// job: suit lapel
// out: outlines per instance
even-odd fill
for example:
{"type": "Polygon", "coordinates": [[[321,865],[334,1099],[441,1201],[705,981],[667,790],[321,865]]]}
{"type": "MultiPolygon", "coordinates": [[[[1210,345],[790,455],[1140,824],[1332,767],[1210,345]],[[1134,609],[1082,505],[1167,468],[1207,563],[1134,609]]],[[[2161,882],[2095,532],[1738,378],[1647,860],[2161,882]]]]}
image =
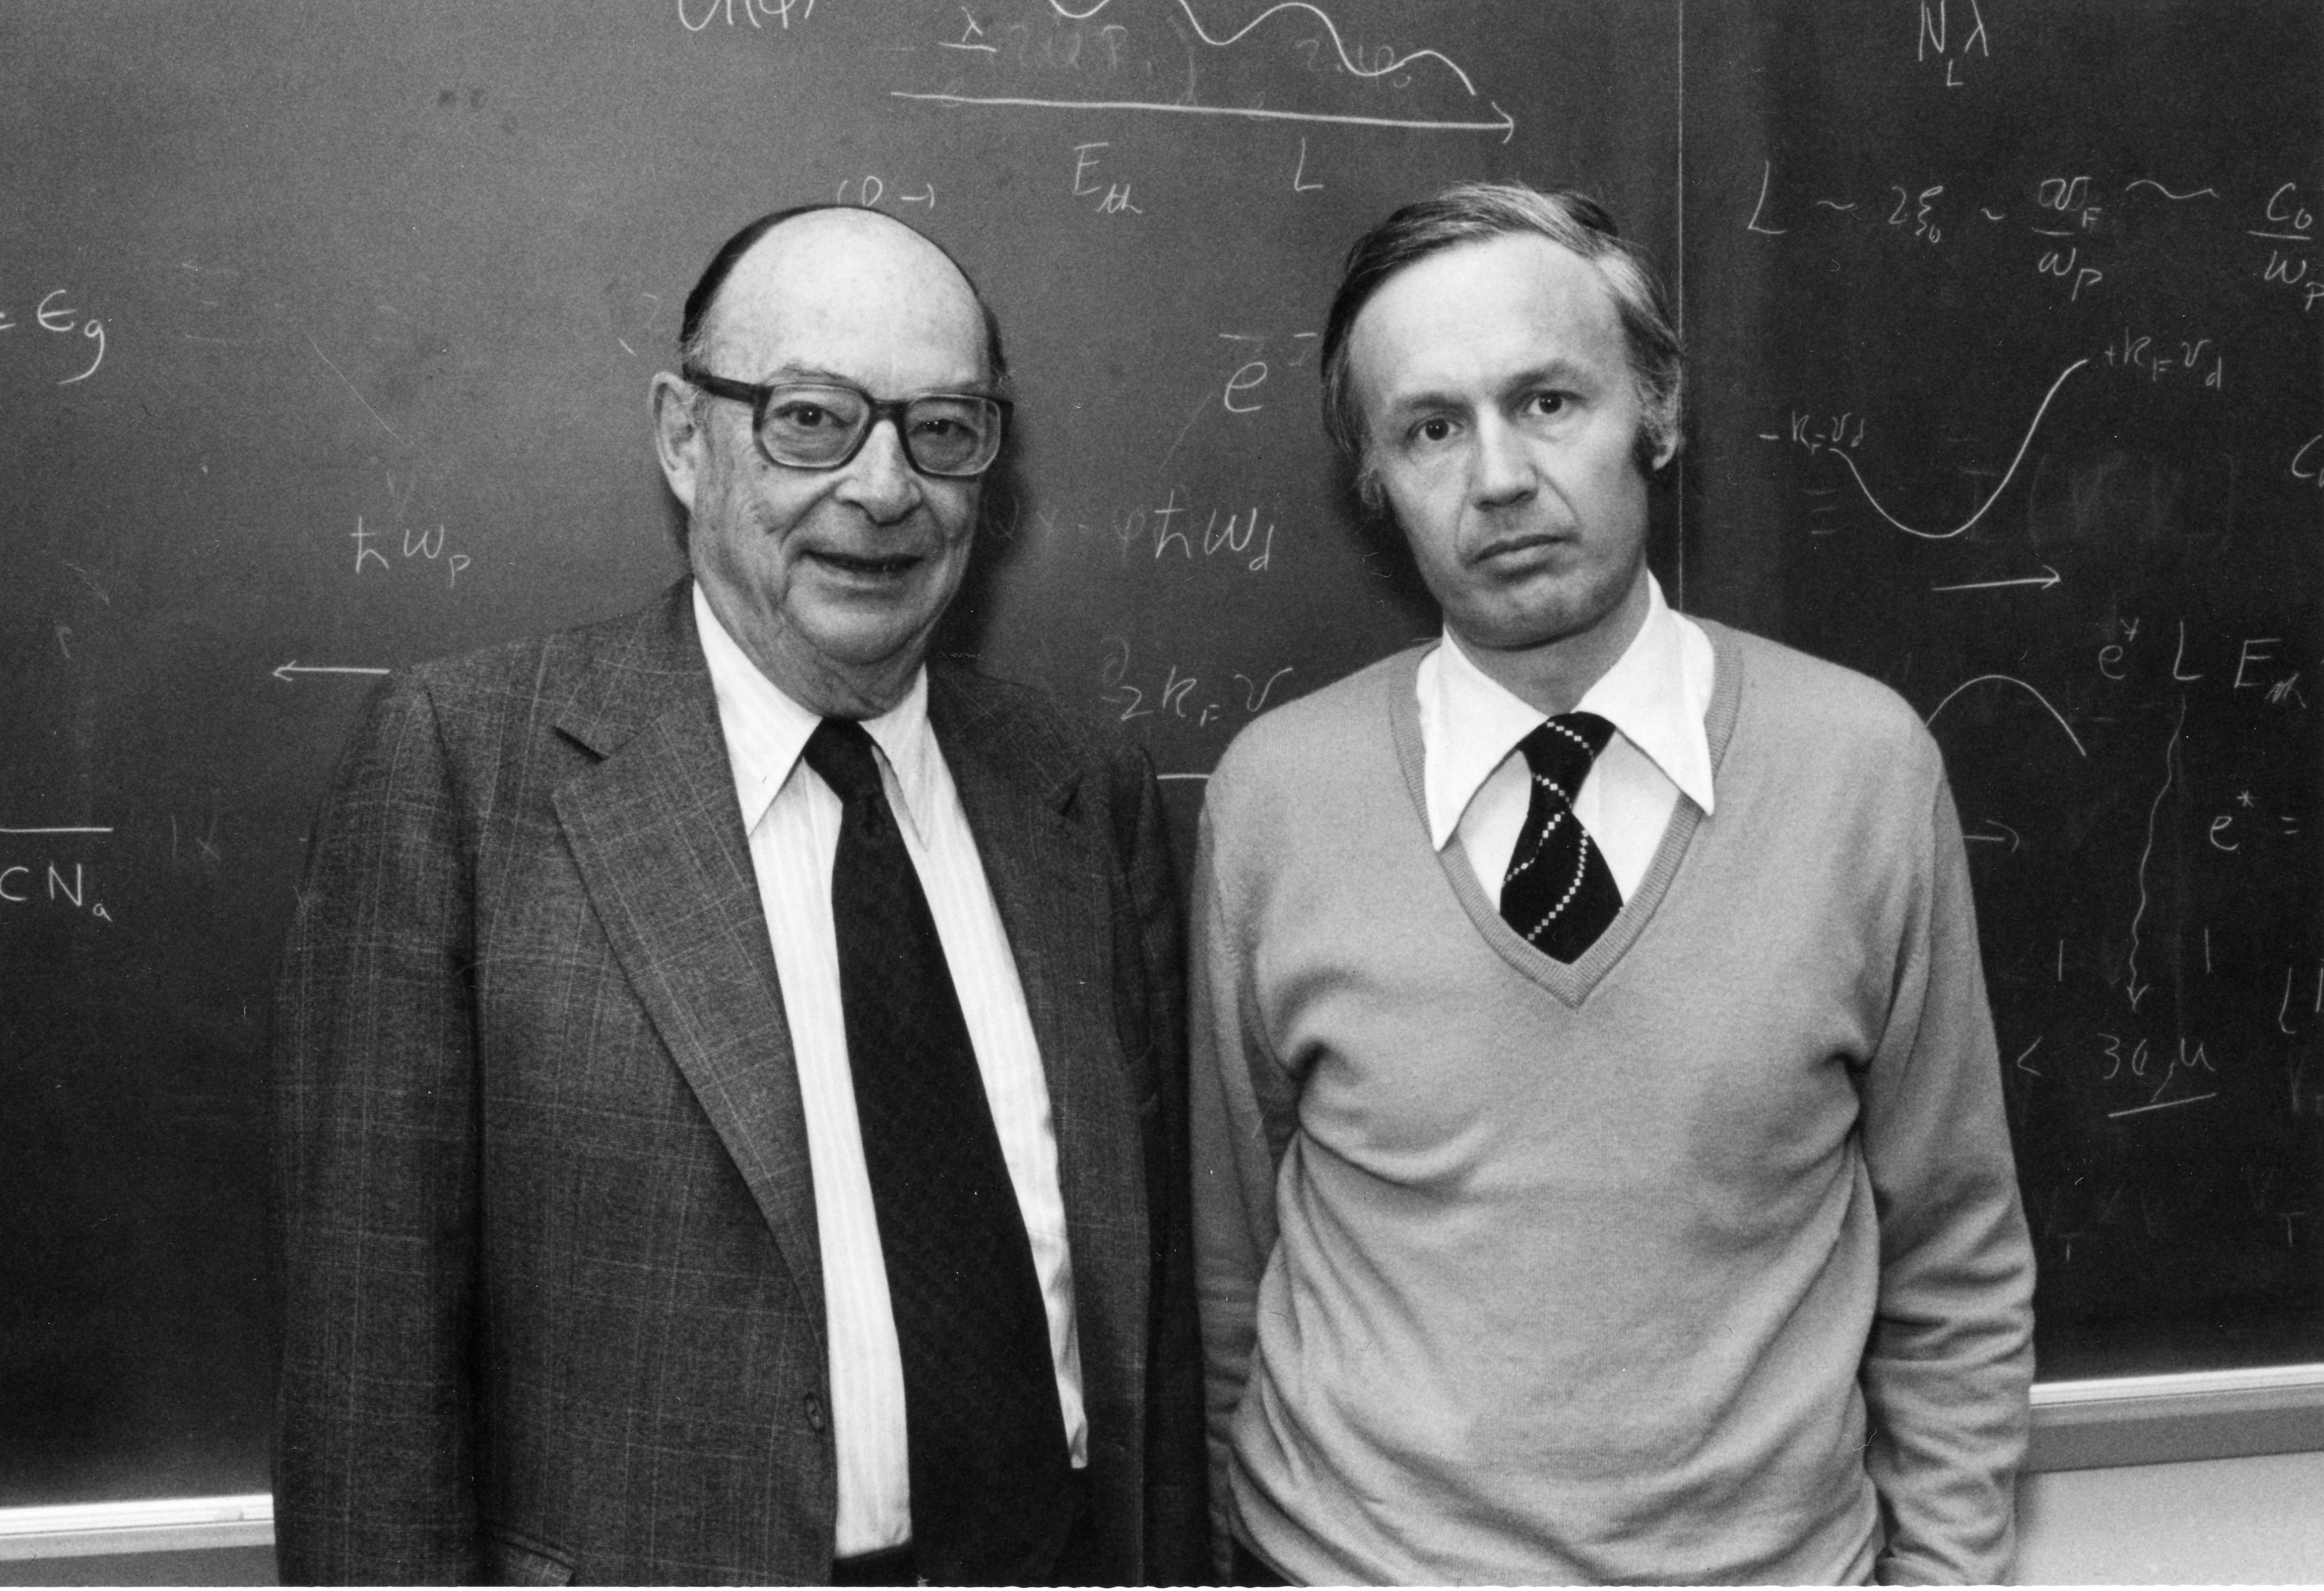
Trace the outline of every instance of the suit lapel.
{"type": "Polygon", "coordinates": [[[629,649],[600,657],[557,722],[558,729],[604,759],[556,790],[554,802],[598,918],[632,987],[749,1187],[818,1327],[825,1315],[812,1176],[798,1084],[777,976],[709,679],[694,629],[689,585],[682,580],[658,610],[641,616],[629,649]]]}
{"type": "MultiPolygon", "coordinates": [[[[1133,1096],[1115,1022],[1113,865],[1108,842],[1076,810],[1080,764],[1065,749],[1029,731],[1020,715],[994,713],[970,680],[931,670],[930,717],[978,846],[979,856],[1008,936],[1047,1075],[1073,1262],[1074,1293],[1093,1415],[1110,1416],[1135,1404],[1142,1373],[1149,1267],[1139,1100],[1133,1096]]],[[[1119,1431],[1111,1418],[1093,1422],[1101,1434],[1119,1431]]]]}

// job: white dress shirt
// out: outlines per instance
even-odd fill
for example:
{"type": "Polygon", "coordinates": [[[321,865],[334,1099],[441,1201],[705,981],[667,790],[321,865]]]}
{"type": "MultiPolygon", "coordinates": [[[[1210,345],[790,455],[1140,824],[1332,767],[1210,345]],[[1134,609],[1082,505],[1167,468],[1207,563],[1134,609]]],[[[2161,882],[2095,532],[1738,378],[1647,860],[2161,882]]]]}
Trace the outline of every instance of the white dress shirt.
{"type": "MultiPolygon", "coordinates": [[[[847,1557],[903,1544],[911,1531],[902,1366],[849,1068],[830,885],[844,809],[839,799],[800,756],[820,719],[770,682],[724,627],[697,585],[692,597],[770,939],[805,1110],[826,1307],[831,1410],[837,1457],[837,1556],[847,1557]]],[[[1076,1467],[1086,1465],[1087,1438],[1067,1237],[1046,1076],[1017,969],[954,784],[927,720],[925,669],[898,707],[862,725],[880,749],[882,783],[926,894],[961,1004],[1002,1153],[1026,1227],[1045,1308],[1069,1452],[1076,1467]]]]}
{"type": "MultiPolygon", "coordinates": [[[[1649,574],[1649,609],[1628,647],[1575,707],[1609,720],[1616,731],[1596,760],[1574,802],[1575,813],[1600,851],[1625,902],[1645,877],[1682,794],[1710,816],[1713,809],[1711,770],[1704,718],[1712,691],[1715,661],[1711,641],[1700,627],[1671,609],[1649,574]]],[[[1443,639],[1419,664],[1416,685],[1424,749],[1425,788],[1432,842],[1441,852],[1457,834],[1486,898],[1498,903],[1507,869],[1524,828],[1531,791],[1529,770],[1517,745],[1547,717],[1487,674],[1465,653],[1448,627],[1443,639]]]]}

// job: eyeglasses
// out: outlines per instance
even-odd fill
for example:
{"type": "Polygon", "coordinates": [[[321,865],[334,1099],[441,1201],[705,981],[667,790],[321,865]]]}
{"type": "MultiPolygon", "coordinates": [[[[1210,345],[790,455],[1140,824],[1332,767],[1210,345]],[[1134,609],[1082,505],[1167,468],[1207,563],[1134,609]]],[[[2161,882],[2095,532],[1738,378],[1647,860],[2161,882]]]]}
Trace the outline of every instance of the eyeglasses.
{"type": "Polygon", "coordinates": [[[877,400],[859,387],[837,382],[798,382],[755,385],[716,376],[688,364],[680,367],[684,379],[714,396],[752,405],[754,438],[764,455],[776,465],[804,469],[837,469],[851,461],[878,421],[890,420],[908,461],[917,471],[932,476],[969,477],[982,474],[998,456],[1011,406],[1006,400],[979,394],[930,393],[898,400],[877,400]]]}

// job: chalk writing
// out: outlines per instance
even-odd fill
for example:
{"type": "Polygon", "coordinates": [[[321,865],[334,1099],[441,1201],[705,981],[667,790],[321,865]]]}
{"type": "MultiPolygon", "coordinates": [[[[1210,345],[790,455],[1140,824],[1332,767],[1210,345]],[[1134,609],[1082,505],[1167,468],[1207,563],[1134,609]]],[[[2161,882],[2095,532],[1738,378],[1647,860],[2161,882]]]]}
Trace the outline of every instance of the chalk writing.
{"type": "Polygon", "coordinates": [[[1912,226],[1911,236],[1933,245],[1942,240],[1942,231],[1932,219],[1934,200],[1944,192],[1943,185],[1932,185],[1923,190],[1916,195],[1909,193],[1903,185],[1891,185],[1896,196],[1896,203],[1887,223],[1895,227],[1912,226]]]}
{"type": "Polygon", "coordinates": [[[93,919],[111,923],[115,920],[103,901],[91,898],[91,887],[84,864],[77,861],[67,865],[51,859],[38,865],[21,864],[0,865],[0,910],[22,906],[55,906],[80,911],[93,919]]]}
{"type": "Polygon", "coordinates": [[[1199,729],[1253,717],[1265,709],[1279,681],[1296,671],[1286,665],[1258,675],[1234,671],[1228,676],[1231,688],[1202,691],[1202,677],[1186,672],[1176,662],[1167,665],[1157,681],[1149,670],[1144,675],[1153,689],[1132,684],[1132,649],[1127,638],[1113,635],[1104,640],[1105,654],[1100,671],[1100,699],[1119,709],[1118,721],[1128,722],[1146,717],[1167,717],[1187,721],[1199,729]]]}
{"type": "Polygon", "coordinates": [[[722,19],[729,28],[745,23],[753,29],[763,29],[762,18],[775,23],[779,29],[788,30],[795,15],[802,23],[812,16],[816,0],[676,0],[678,21],[688,32],[699,33],[722,19]],[[739,8],[742,23],[736,22],[739,8]]]}
{"type": "Polygon", "coordinates": [[[2153,384],[2168,378],[2196,382],[2210,391],[2224,391],[2224,348],[2213,337],[2166,339],[2151,335],[2134,336],[2126,326],[2118,341],[2107,345],[2103,356],[2109,367],[2144,375],[2153,384]]]}
{"type": "Polygon", "coordinates": [[[1991,39],[1976,0],[1968,0],[1969,27],[1955,42],[1950,0],[1921,0],[1915,42],[1915,62],[1925,62],[1934,59],[1944,65],[1944,87],[1953,89],[1964,86],[1957,69],[1973,50],[1990,59],[1991,39]]]}
{"type": "Polygon", "coordinates": [[[407,526],[393,532],[367,527],[363,515],[358,514],[349,539],[355,543],[354,569],[359,575],[374,563],[380,570],[392,571],[398,566],[391,562],[386,550],[399,548],[403,561],[439,562],[447,577],[447,588],[456,587],[458,576],[474,561],[467,554],[446,550],[446,527],[440,522],[431,529],[407,526]]]}
{"type": "Polygon", "coordinates": [[[1291,184],[1292,190],[1296,192],[1320,191],[1323,186],[1323,182],[1305,180],[1308,156],[1308,140],[1303,135],[1299,141],[1298,155],[1294,170],[1291,184]]]}
{"type": "MultiPolygon", "coordinates": [[[[1195,98],[1193,59],[1188,57],[1186,92],[1176,97],[1082,98],[964,93],[956,84],[938,89],[893,88],[890,97],[953,107],[1127,112],[1426,131],[1499,133],[1505,143],[1514,136],[1516,119],[1495,101],[1487,100],[1492,116],[1391,115],[1271,106],[1261,104],[1210,105],[1195,98]]],[[[1473,78],[1454,60],[1434,48],[1351,47],[1330,14],[1305,0],[1281,0],[1231,31],[1213,32],[1189,0],[1178,0],[1178,9],[1194,42],[1213,51],[1232,51],[1276,18],[1304,17],[1323,31],[1290,42],[1305,59],[1309,75],[1342,77],[1397,92],[1442,84],[1471,102],[1481,97],[1473,78]]],[[[1125,69],[1130,29],[1111,21],[1088,28],[1107,8],[1107,0],[1079,9],[1053,2],[1053,28],[1038,41],[1022,25],[995,32],[967,5],[961,6],[964,26],[957,37],[936,41],[937,49],[998,67],[1012,59],[1021,70],[1101,70],[1109,76],[1125,69]]],[[[1306,192],[1304,153],[1294,168],[1294,189],[1306,192]]],[[[1300,25],[1286,19],[1270,32],[1300,25]]]]}
{"type": "MultiPolygon", "coordinates": [[[[843,179],[835,190],[835,202],[843,205],[856,204],[868,208],[878,208],[888,196],[889,189],[885,180],[875,174],[866,174],[861,177],[843,179]]],[[[918,192],[902,191],[900,185],[895,196],[898,203],[908,205],[923,205],[932,212],[936,206],[936,191],[932,182],[924,181],[918,192]]]]}
{"type": "Polygon", "coordinates": [[[56,336],[77,337],[85,344],[94,344],[93,354],[83,352],[89,362],[77,372],[54,382],[59,386],[77,384],[93,375],[104,362],[107,342],[105,322],[85,313],[74,303],[71,290],[60,287],[44,293],[32,311],[30,322],[18,321],[14,311],[0,305],[0,335],[23,328],[56,336]]]}
{"type": "Polygon", "coordinates": [[[1247,571],[1262,574],[1271,569],[1275,520],[1263,517],[1258,506],[1228,510],[1222,523],[1221,510],[1213,506],[1197,530],[1191,504],[1180,501],[1186,488],[1173,485],[1160,505],[1133,508],[1113,517],[1112,531],[1126,562],[1133,550],[1156,560],[1177,560],[1188,562],[1225,555],[1244,560],[1247,571]]]}
{"type": "Polygon", "coordinates": [[[1100,214],[1145,214],[1131,199],[1131,184],[1126,181],[1116,182],[1092,175],[1101,162],[1096,152],[1112,147],[1109,142],[1100,141],[1075,145],[1070,191],[1074,198],[1095,198],[1093,208],[1100,214]]]}

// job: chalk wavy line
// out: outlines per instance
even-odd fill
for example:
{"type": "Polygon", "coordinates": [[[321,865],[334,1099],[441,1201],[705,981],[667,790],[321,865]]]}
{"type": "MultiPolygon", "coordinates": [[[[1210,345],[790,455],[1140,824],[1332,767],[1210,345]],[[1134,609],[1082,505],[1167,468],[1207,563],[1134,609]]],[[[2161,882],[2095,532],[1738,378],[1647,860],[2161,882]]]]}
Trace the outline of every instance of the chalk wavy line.
{"type": "Polygon", "coordinates": [[[2058,376],[2041,402],[2007,470],[1984,503],[1962,524],[1949,532],[1919,531],[1896,519],[1877,499],[1849,453],[1836,447],[1827,449],[1845,464],[1871,506],[1895,529],[1918,538],[1935,540],[1950,539],[1965,532],[1979,522],[2012,481],[2052,400],[2069,377],[2091,361],[2087,356],[2070,365],[2058,376]]]}
{"type": "Polygon", "coordinates": [[[2137,179],[2126,185],[2125,192],[2143,186],[2153,188],[2167,199],[2176,201],[2182,201],[2200,197],[2219,198],[2216,190],[2207,187],[2183,194],[2173,193],[2159,181],[2148,179],[2137,179]]]}
{"type": "Polygon", "coordinates": [[[890,90],[890,97],[947,106],[1136,111],[1425,131],[1500,132],[1506,143],[1513,136],[1516,120],[1495,102],[1488,102],[1500,118],[1493,121],[1443,121],[1301,112],[1250,107],[1221,106],[1170,102],[1074,100],[1010,97],[978,97],[954,93],[890,90]]]}
{"type": "MultiPolygon", "coordinates": [[[[1324,26],[1344,69],[1352,76],[1369,79],[1394,73],[1413,61],[1425,58],[1436,59],[1453,73],[1472,98],[1478,92],[1469,76],[1454,60],[1432,48],[1414,51],[1379,69],[1363,69],[1349,53],[1333,20],[1319,7],[1304,0],[1280,0],[1226,38],[1213,38],[1197,17],[1189,0],[1178,0],[1181,9],[1203,42],[1222,49],[1239,42],[1274,14],[1286,10],[1305,11],[1314,15],[1324,26]]],[[[1050,0],[1054,11],[1062,18],[1074,22],[1089,21],[1105,9],[1111,0],[1096,0],[1084,11],[1074,12],[1059,0],[1050,0]]]]}
{"type": "Polygon", "coordinates": [[[2130,927],[2130,945],[2126,961],[2126,990],[2135,1013],[2139,996],[2135,962],[2141,945],[2140,927],[2149,902],[2145,874],[2153,849],[2155,826],[2161,806],[2176,782],[2176,749],[2183,728],[2187,709],[2187,698],[2182,694],[2172,735],[2164,751],[2165,778],[2150,806],[2144,846],[2137,867],[2138,902],[2130,927]]]}
{"type": "Polygon", "coordinates": [[[1984,682],[1997,681],[2016,686],[2032,695],[2060,725],[2080,754],[2087,758],[2089,754],[2070,724],[2039,690],[2025,681],[2005,674],[1992,673],[1976,677],[1965,681],[1946,695],[1928,715],[1924,722],[1932,725],[1936,717],[1954,698],[1971,687],[1984,682]]]}

